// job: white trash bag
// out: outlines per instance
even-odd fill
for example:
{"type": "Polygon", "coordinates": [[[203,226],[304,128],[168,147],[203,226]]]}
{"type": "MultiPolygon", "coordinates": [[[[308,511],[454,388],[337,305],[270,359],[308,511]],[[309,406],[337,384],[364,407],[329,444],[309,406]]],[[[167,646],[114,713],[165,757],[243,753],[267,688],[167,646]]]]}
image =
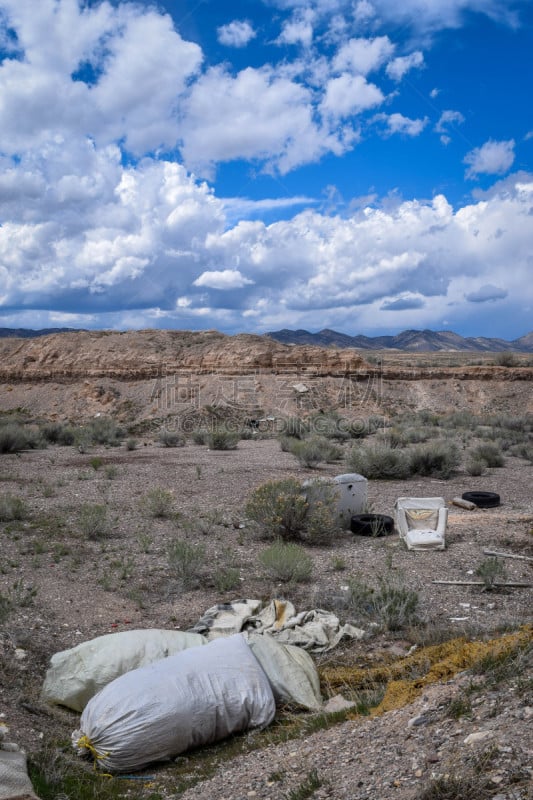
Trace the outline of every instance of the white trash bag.
{"type": "Polygon", "coordinates": [[[271,723],[275,714],[275,700],[267,677],[241,634],[218,639],[202,647],[193,648],[123,675],[109,684],[89,701],[82,714],[79,729],[72,734],[73,745],[80,755],[91,754],[102,769],[112,772],[125,772],[141,769],[154,762],[169,760],[190,748],[218,741],[233,733],[256,727],[264,727],[271,723]]]}
{"type": "Polygon", "coordinates": [[[89,700],[106,685],[124,673],[162,659],[186,649],[206,644],[207,640],[198,634],[159,629],[140,629],[107,634],[82,643],[70,649],[56,653],[52,656],[42,689],[41,696],[44,701],[65,706],[73,710],[81,712],[89,700]]]}

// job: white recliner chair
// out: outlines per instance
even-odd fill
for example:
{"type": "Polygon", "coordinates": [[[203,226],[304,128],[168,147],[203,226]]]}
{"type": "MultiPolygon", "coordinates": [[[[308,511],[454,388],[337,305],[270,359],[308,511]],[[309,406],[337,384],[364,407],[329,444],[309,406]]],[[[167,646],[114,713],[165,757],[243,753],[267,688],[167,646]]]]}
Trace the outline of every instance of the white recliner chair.
{"type": "Polygon", "coordinates": [[[396,502],[394,510],[396,527],[401,537],[409,550],[445,550],[445,539],[448,514],[444,498],[440,497],[426,497],[422,498],[408,497],[400,497],[396,502]]]}

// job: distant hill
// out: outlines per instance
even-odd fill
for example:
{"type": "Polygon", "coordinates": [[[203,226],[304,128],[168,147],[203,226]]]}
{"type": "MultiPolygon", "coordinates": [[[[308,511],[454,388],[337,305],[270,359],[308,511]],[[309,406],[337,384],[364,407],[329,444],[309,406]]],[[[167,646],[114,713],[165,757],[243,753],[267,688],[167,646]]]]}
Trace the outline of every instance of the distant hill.
{"type": "Polygon", "coordinates": [[[407,330],[395,336],[385,336],[369,337],[362,335],[351,336],[328,329],[315,333],[311,333],[305,330],[295,330],[283,329],[264,334],[284,344],[303,344],[342,348],[350,347],[368,350],[394,349],[411,352],[461,351],[484,352],[520,352],[529,353],[533,352],[533,332],[511,341],[498,338],[476,337],[463,337],[451,331],[407,330]]]}
{"type": "Polygon", "coordinates": [[[0,328],[0,338],[31,338],[53,334],[67,332],[72,332],[79,329],[67,328],[49,328],[36,330],[23,328],[0,328]]]}
{"type": "MultiPolygon", "coordinates": [[[[459,351],[466,352],[510,352],[533,353],[533,331],[519,338],[509,341],[499,338],[477,337],[463,337],[451,331],[407,330],[393,336],[384,336],[370,337],[362,335],[352,336],[329,329],[314,333],[301,329],[295,330],[284,329],[263,334],[282,344],[343,348],[354,348],[370,350],[394,349],[407,352],[459,351]]],[[[52,334],[78,332],[83,329],[65,328],[49,328],[36,330],[23,328],[0,328],[0,338],[34,338],[52,334]]]]}

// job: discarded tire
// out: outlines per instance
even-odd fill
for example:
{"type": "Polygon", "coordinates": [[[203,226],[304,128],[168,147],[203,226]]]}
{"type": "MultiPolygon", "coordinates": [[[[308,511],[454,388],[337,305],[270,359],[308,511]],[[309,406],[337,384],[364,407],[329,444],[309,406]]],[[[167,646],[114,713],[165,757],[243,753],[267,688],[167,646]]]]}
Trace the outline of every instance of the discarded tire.
{"type": "Polygon", "coordinates": [[[488,508],[500,506],[500,495],[494,492],[474,491],[462,493],[462,499],[473,503],[480,508],[488,508]]]}
{"type": "Polygon", "coordinates": [[[359,514],[351,517],[351,531],[355,534],[363,536],[373,536],[371,537],[383,536],[392,534],[394,530],[394,521],[392,517],[386,515],[374,514],[359,514]]]}

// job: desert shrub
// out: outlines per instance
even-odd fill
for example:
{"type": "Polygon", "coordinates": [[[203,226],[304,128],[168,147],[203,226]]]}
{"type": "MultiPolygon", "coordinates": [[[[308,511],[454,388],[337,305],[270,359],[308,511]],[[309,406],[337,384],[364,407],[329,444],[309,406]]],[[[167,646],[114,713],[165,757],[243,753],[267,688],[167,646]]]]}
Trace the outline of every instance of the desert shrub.
{"type": "Polygon", "coordinates": [[[100,456],[95,456],[90,459],[90,464],[92,468],[96,471],[103,465],[103,460],[100,456]]]}
{"type": "Polygon", "coordinates": [[[215,571],[213,578],[214,585],[218,592],[225,592],[233,590],[239,587],[241,583],[240,578],[240,572],[238,568],[234,567],[226,567],[215,571]]]}
{"type": "Polygon", "coordinates": [[[171,492],[160,487],[153,487],[141,497],[141,507],[143,511],[151,517],[160,518],[168,518],[172,516],[174,512],[174,497],[171,492]]]}
{"type": "Polygon", "coordinates": [[[442,417],[435,412],[429,409],[421,409],[417,411],[409,414],[404,417],[405,421],[418,426],[418,425],[426,427],[435,427],[440,425],[442,421],[442,417]]]}
{"type": "Polygon", "coordinates": [[[449,478],[460,461],[460,456],[456,445],[452,442],[446,442],[442,441],[417,446],[408,455],[411,474],[417,474],[423,476],[431,476],[444,479],[449,478]]]}
{"type": "Polygon", "coordinates": [[[192,438],[194,443],[198,445],[203,445],[207,444],[208,435],[208,431],[205,429],[195,429],[192,434],[192,438]]]}
{"type": "Polygon", "coordinates": [[[300,539],[315,543],[321,543],[330,539],[338,531],[332,497],[325,486],[321,486],[319,492],[314,492],[312,486],[306,488],[305,493],[301,486],[295,479],[290,478],[276,481],[270,481],[258,487],[251,495],[246,506],[246,515],[259,525],[265,538],[288,540],[300,539]]]}
{"type": "Polygon", "coordinates": [[[289,539],[298,538],[304,529],[309,507],[300,485],[296,480],[290,478],[285,480],[270,481],[257,488],[252,494],[246,505],[246,515],[260,525],[268,538],[276,538],[289,539]]]}
{"type": "Polygon", "coordinates": [[[39,430],[33,427],[13,422],[7,422],[9,423],[0,425],[0,452],[5,454],[14,453],[24,450],[42,448],[46,446],[46,441],[42,437],[39,430]]]}
{"type": "Polygon", "coordinates": [[[465,470],[469,476],[479,476],[483,475],[486,471],[487,465],[485,461],[481,459],[471,458],[465,463],[465,470]]]}
{"type": "Polygon", "coordinates": [[[489,557],[482,562],[476,569],[475,574],[482,579],[485,590],[489,591],[494,588],[498,579],[502,580],[505,576],[505,568],[502,562],[495,557],[489,557]]]}
{"type": "Polygon", "coordinates": [[[134,438],[128,438],[125,445],[128,451],[133,451],[137,449],[138,443],[136,439],[134,438]]]}
{"type": "Polygon", "coordinates": [[[355,446],[347,453],[346,462],[349,471],[361,474],[368,479],[379,479],[400,480],[408,478],[411,471],[409,459],[405,451],[396,449],[384,444],[375,444],[377,445],[360,447],[355,446]]]}
{"type": "Polygon", "coordinates": [[[296,457],[301,466],[309,468],[316,468],[319,463],[329,460],[336,460],[331,458],[332,450],[332,443],[325,438],[317,437],[301,440],[297,439],[288,440],[288,449],[290,453],[296,457]]]}
{"type": "MultiPolygon", "coordinates": [[[[492,747],[485,751],[475,752],[466,758],[455,771],[434,774],[424,787],[420,789],[414,797],[414,800],[472,800],[489,800],[494,797],[496,792],[491,774],[491,768],[497,749],[492,747]]],[[[503,795],[509,798],[517,798],[522,795],[513,792],[503,795]]]]}
{"type": "Polygon", "coordinates": [[[97,540],[109,537],[111,532],[111,525],[108,517],[107,506],[99,504],[85,504],[80,507],[78,518],[78,526],[81,533],[89,540],[97,540]]]}
{"type": "Polygon", "coordinates": [[[290,436],[281,435],[278,440],[279,441],[282,452],[291,452],[291,448],[294,441],[290,436]]]}
{"type": "Polygon", "coordinates": [[[302,780],[298,786],[288,792],[286,796],[286,800],[306,800],[314,795],[317,789],[319,789],[323,784],[322,778],[321,780],[316,769],[312,769],[306,777],[302,780]]]}
{"type": "Polygon", "coordinates": [[[57,422],[52,422],[44,424],[40,429],[43,437],[48,443],[62,445],[66,446],[74,444],[75,438],[75,430],[70,426],[57,422]]]}
{"type": "Polygon", "coordinates": [[[208,433],[207,442],[209,449],[214,450],[219,450],[223,451],[236,449],[240,438],[238,433],[230,431],[223,427],[218,427],[208,433]]]}
{"type": "Polygon", "coordinates": [[[23,579],[19,579],[9,588],[6,594],[0,593],[0,623],[4,623],[12,612],[19,608],[26,608],[34,605],[37,589],[31,585],[25,583],[23,579]]]}
{"type": "Polygon", "coordinates": [[[28,513],[26,505],[22,498],[10,493],[3,494],[0,494],[0,521],[5,522],[24,519],[27,517],[28,513]]]}
{"type": "Polygon", "coordinates": [[[290,417],[282,421],[282,428],[281,432],[284,437],[292,437],[298,439],[303,439],[309,433],[309,425],[298,417],[290,417]]]}
{"type": "Polygon", "coordinates": [[[168,556],[169,566],[174,578],[176,578],[181,588],[186,589],[194,588],[197,585],[202,567],[205,562],[205,548],[198,544],[193,544],[180,539],[175,539],[168,545],[168,556]]]}
{"type": "Polygon", "coordinates": [[[158,441],[162,446],[167,447],[181,447],[185,445],[185,437],[181,433],[163,428],[159,432],[158,437],[158,441]]]}
{"type": "Polygon", "coordinates": [[[405,427],[401,426],[394,426],[386,430],[379,435],[381,441],[388,444],[392,447],[405,447],[410,444],[417,444],[425,442],[432,438],[438,436],[440,432],[438,428],[432,427],[413,427],[409,426],[405,427]]]}
{"type": "Polygon", "coordinates": [[[439,416],[436,425],[447,430],[455,430],[465,432],[474,432],[480,424],[484,424],[486,420],[474,414],[467,409],[463,409],[439,416]]]}
{"type": "Polygon", "coordinates": [[[303,537],[309,544],[321,545],[330,543],[339,531],[339,526],[337,518],[333,511],[332,502],[326,498],[324,499],[311,500],[311,507],[307,517],[305,529],[303,537]]]}
{"type": "Polygon", "coordinates": [[[510,451],[512,455],[522,458],[529,462],[533,465],[533,444],[522,443],[524,444],[514,445],[510,451]]]}
{"type": "Polygon", "coordinates": [[[361,439],[378,432],[384,432],[386,427],[388,424],[384,417],[376,415],[371,415],[370,417],[357,419],[352,421],[348,424],[348,428],[349,434],[352,439],[361,439]]]}
{"type": "Polygon", "coordinates": [[[505,462],[504,458],[497,444],[490,442],[484,442],[473,449],[470,454],[473,459],[484,461],[488,467],[503,467],[505,462]]]}
{"type": "Polygon", "coordinates": [[[217,508],[213,508],[197,514],[194,518],[190,518],[183,522],[187,529],[201,534],[205,536],[211,536],[214,534],[216,527],[224,524],[224,514],[222,510],[217,508]]]}
{"type": "Polygon", "coordinates": [[[508,351],[497,353],[494,359],[494,364],[497,366],[510,367],[514,367],[518,365],[518,360],[515,354],[508,351]]]}
{"type": "Polygon", "coordinates": [[[85,427],[85,431],[89,438],[92,444],[98,444],[110,446],[120,446],[125,434],[123,430],[111,417],[96,417],[85,427]]]}
{"type": "Polygon", "coordinates": [[[419,600],[418,593],[412,589],[400,583],[397,579],[388,576],[380,580],[378,590],[374,595],[372,601],[373,613],[376,618],[388,631],[396,631],[413,624],[417,619],[417,612],[419,600]]]}
{"type": "Polygon", "coordinates": [[[295,583],[308,581],[311,577],[313,565],[312,560],[303,547],[293,542],[286,542],[278,540],[266,549],[259,555],[259,559],[264,569],[271,578],[284,582],[295,583]]]}
{"type": "Polygon", "coordinates": [[[354,615],[356,619],[369,620],[376,622],[383,628],[389,631],[396,631],[414,624],[418,620],[417,613],[419,601],[418,593],[403,583],[400,576],[389,573],[379,579],[377,588],[373,588],[356,578],[352,578],[347,582],[348,588],[344,601],[345,605],[354,615]]]}
{"type": "Polygon", "coordinates": [[[525,434],[528,432],[533,430],[533,415],[529,414],[524,416],[510,417],[502,417],[497,419],[497,424],[502,428],[515,431],[519,433],[525,434]]]}
{"type": "Polygon", "coordinates": [[[350,423],[345,419],[333,414],[318,414],[309,421],[310,430],[317,436],[327,439],[334,439],[344,441],[350,438],[350,423]]]}

